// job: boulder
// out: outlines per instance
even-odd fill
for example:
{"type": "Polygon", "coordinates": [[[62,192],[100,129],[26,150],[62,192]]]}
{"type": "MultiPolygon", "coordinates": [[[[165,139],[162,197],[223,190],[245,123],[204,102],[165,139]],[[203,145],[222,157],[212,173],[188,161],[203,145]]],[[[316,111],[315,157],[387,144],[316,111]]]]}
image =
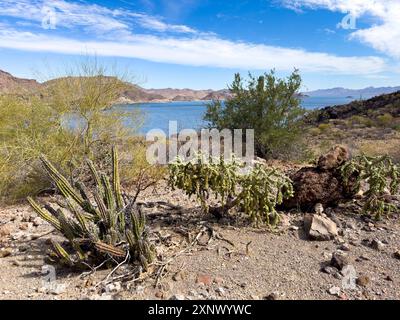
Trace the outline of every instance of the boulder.
{"type": "Polygon", "coordinates": [[[330,170],[338,168],[340,166],[350,159],[350,153],[347,147],[341,146],[336,146],[330,150],[327,154],[321,156],[318,161],[318,168],[322,170],[330,170]]]}
{"type": "Polygon", "coordinates": [[[336,224],[328,218],[317,215],[306,214],[304,218],[304,227],[306,232],[310,239],[320,241],[326,241],[330,240],[338,235],[338,232],[336,224]]]}
{"type": "Polygon", "coordinates": [[[295,173],[290,177],[293,182],[294,192],[294,197],[288,199],[283,202],[282,209],[288,209],[299,208],[304,211],[312,212],[318,203],[326,208],[336,206],[340,200],[351,198],[355,196],[355,191],[353,187],[356,177],[351,177],[347,186],[344,183],[339,168],[344,162],[348,160],[350,156],[348,150],[343,147],[335,147],[325,155],[321,156],[316,167],[304,167],[295,173]]]}

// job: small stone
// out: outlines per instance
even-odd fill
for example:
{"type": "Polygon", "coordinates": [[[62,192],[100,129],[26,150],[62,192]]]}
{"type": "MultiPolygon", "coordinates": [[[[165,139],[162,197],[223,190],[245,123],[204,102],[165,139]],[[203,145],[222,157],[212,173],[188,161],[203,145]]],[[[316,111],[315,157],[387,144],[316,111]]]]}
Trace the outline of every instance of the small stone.
{"type": "Polygon", "coordinates": [[[172,296],[168,299],[171,300],[180,300],[178,301],[187,300],[184,298],[186,297],[180,294],[176,294],[172,296]]]}
{"type": "Polygon", "coordinates": [[[329,294],[337,296],[340,296],[341,290],[339,287],[335,286],[333,287],[331,287],[328,291],[329,294]]]}
{"type": "Polygon", "coordinates": [[[326,266],[322,268],[321,271],[327,274],[334,275],[338,273],[338,269],[334,267],[330,266],[326,266]]]}
{"type": "Polygon", "coordinates": [[[66,290],[66,285],[64,284],[57,284],[50,289],[50,293],[54,295],[59,295],[65,292],[66,290]]]}
{"type": "Polygon", "coordinates": [[[156,290],[155,297],[161,299],[164,297],[164,293],[162,291],[158,290],[157,292],[156,290]]]}
{"type": "Polygon", "coordinates": [[[42,223],[42,219],[38,217],[37,217],[32,220],[33,226],[37,227],[41,225],[42,223]]]}
{"type": "Polygon", "coordinates": [[[334,252],[332,256],[331,263],[330,261],[331,266],[332,266],[338,269],[338,270],[342,270],[344,266],[348,265],[349,264],[349,260],[347,254],[342,251],[337,250],[339,251],[334,252]]]}
{"type": "Polygon", "coordinates": [[[38,294],[39,293],[43,293],[44,294],[48,293],[48,288],[44,287],[41,287],[37,289],[38,294]]]}
{"type": "Polygon", "coordinates": [[[387,281],[393,282],[394,281],[392,277],[389,275],[388,274],[385,278],[386,282],[387,281]]]}
{"type": "Polygon", "coordinates": [[[218,285],[222,285],[224,283],[224,279],[221,277],[218,276],[214,278],[214,282],[218,285]]]}
{"type": "Polygon", "coordinates": [[[201,274],[200,273],[197,277],[196,283],[199,284],[208,286],[211,285],[212,281],[212,277],[209,275],[201,274]]]}
{"type": "Polygon", "coordinates": [[[268,295],[263,299],[268,300],[278,300],[279,298],[279,294],[276,292],[272,292],[272,293],[268,295]]]}
{"type": "Polygon", "coordinates": [[[293,225],[289,227],[289,230],[294,231],[298,231],[299,229],[299,227],[293,225]]]}
{"type": "Polygon", "coordinates": [[[12,265],[17,267],[22,265],[21,264],[19,261],[15,260],[11,262],[12,265]]]}
{"type": "Polygon", "coordinates": [[[225,295],[225,291],[224,288],[220,287],[216,289],[216,291],[220,296],[224,296],[225,295]]]}
{"type": "Polygon", "coordinates": [[[343,243],[339,248],[340,250],[345,251],[350,251],[350,245],[346,243],[343,243]]]}
{"type": "Polygon", "coordinates": [[[379,251],[383,250],[384,246],[384,244],[380,241],[376,239],[373,239],[370,244],[371,248],[375,249],[375,250],[379,251]]]}
{"type": "Polygon", "coordinates": [[[22,245],[17,249],[21,252],[25,252],[31,247],[27,244],[22,244],[24,245],[22,245]]]}
{"type": "Polygon", "coordinates": [[[369,277],[365,275],[363,275],[359,276],[356,280],[356,284],[360,286],[365,287],[370,283],[370,279],[369,277]]]}
{"type": "Polygon", "coordinates": [[[12,255],[12,249],[10,248],[2,248],[0,251],[0,258],[4,258],[12,255]]]}
{"type": "Polygon", "coordinates": [[[184,280],[186,278],[186,274],[182,271],[179,271],[175,273],[172,277],[173,280],[176,281],[184,280]]]}
{"type": "Polygon", "coordinates": [[[26,222],[22,223],[21,223],[19,227],[19,229],[25,231],[29,229],[29,224],[26,222]]]}
{"type": "Polygon", "coordinates": [[[366,261],[370,261],[370,258],[369,257],[365,255],[362,255],[358,258],[361,260],[366,261]]]}
{"type": "Polygon", "coordinates": [[[4,225],[0,227],[0,237],[9,236],[11,234],[12,230],[11,226],[7,225],[4,225]]]}
{"type": "Polygon", "coordinates": [[[400,250],[399,250],[395,252],[394,252],[393,256],[395,257],[393,258],[400,259],[400,250]]]}
{"type": "Polygon", "coordinates": [[[121,291],[121,283],[119,282],[114,282],[116,283],[111,283],[107,285],[106,284],[105,291],[107,293],[116,293],[120,291],[121,291]]]}

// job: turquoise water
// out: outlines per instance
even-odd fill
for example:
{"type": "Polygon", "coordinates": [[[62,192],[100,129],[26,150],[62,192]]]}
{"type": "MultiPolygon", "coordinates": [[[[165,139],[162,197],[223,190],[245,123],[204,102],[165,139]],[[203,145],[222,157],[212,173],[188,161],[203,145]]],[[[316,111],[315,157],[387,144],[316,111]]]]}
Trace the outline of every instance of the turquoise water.
{"type": "MultiPolygon", "coordinates": [[[[178,125],[178,130],[185,129],[198,129],[207,124],[202,120],[206,109],[207,101],[195,101],[193,102],[180,102],[158,103],[149,103],[124,105],[118,106],[125,111],[134,111],[141,110],[144,116],[144,125],[140,128],[140,133],[144,134],[153,129],[160,129],[168,133],[168,127],[169,121],[177,121],[178,125]]],[[[337,97],[307,97],[302,99],[302,106],[307,109],[315,109],[335,105],[345,104],[350,102],[354,99],[337,97]]]]}

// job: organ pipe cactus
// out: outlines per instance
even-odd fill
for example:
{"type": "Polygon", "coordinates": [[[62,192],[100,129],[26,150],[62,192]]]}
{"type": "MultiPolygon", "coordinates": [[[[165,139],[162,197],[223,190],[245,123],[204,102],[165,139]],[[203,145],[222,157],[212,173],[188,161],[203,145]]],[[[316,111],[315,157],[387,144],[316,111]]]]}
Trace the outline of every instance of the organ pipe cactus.
{"type": "Polygon", "coordinates": [[[124,260],[141,265],[145,270],[155,257],[155,249],[148,239],[148,232],[144,214],[129,196],[123,195],[121,191],[118,164],[118,157],[117,150],[113,147],[112,154],[112,179],[103,173],[99,173],[93,163],[89,160],[87,163],[91,173],[94,187],[90,191],[83,182],[77,182],[73,187],[68,181],[44,156],[39,157],[47,173],[62,197],[62,201],[58,201],[58,208],[54,210],[54,204],[43,207],[31,197],[28,198],[29,203],[37,214],[68,239],[68,246],[53,242],[52,256],[58,260],[70,266],[85,266],[99,263],[108,259],[115,264],[124,260]]]}

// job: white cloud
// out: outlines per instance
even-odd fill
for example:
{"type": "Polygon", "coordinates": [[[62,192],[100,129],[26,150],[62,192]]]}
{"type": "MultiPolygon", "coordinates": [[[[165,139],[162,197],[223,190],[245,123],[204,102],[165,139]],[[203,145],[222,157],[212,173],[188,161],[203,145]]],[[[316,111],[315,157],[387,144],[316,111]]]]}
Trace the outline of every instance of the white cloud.
{"type": "Polygon", "coordinates": [[[350,13],[359,18],[363,16],[373,16],[379,23],[366,28],[353,31],[350,35],[350,39],[356,39],[388,55],[396,58],[400,58],[400,0],[281,0],[286,7],[294,9],[308,8],[313,9],[321,9],[321,8],[344,13],[350,13]]]}
{"type": "MultiPolygon", "coordinates": [[[[320,52],[310,52],[300,48],[287,48],[254,43],[225,40],[213,34],[200,32],[187,26],[164,23],[162,18],[121,9],[113,10],[102,6],[61,0],[48,1],[38,0],[29,1],[25,0],[0,0],[0,16],[16,17],[22,25],[0,27],[0,47],[22,50],[73,54],[94,53],[100,56],[108,56],[138,58],[151,61],[196,66],[204,66],[254,70],[276,69],[282,71],[290,71],[297,67],[305,72],[323,72],[327,73],[369,75],[385,72],[388,68],[384,59],[372,56],[341,56],[320,52]],[[72,30],[87,31],[88,40],[82,40],[82,34],[62,32],[63,36],[55,30],[37,32],[37,28],[23,28],[33,22],[40,23],[43,17],[42,9],[47,3],[57,11],[57,25],[72,30]],[[148,30],[157,31],[152,35],[135,33],[133,29],[136,24],[148,30]]],[[[295,8],[306,6],[311,7],[323,5],[333,10],[346,10],[340,6],[343,1],[324,0],[291,1],[295,8]]]]}
{"type": "Polygon", "coordinates": [[[144,35],[131,35],[128,41],[85,41],[29,32],[23,32],[11,29],[0,30],[0,47],[34,51],[43,51],[72,54],[93,53],[102,56],[113,56],[137,58],[158,62],[179,64],[184,65],[252,69],[269,69],[274,68],[278,70],[291,71],[294,67],[299,68],[303,71],[316,72],[324,72],[342,74],[364,74],[378,73],[386,71],[386,65],[383,59],[376,57],[342,57],[324,53],[310,52],[300,49],[294,49],[270,46],[259,44],[240,42],[235,42],[214,37],[179,38],[144,35]]]}
{"type": "Polygon", "coordinates": [[[74,2],[69,2],[62,0],[55,0],[51,1],[45,0],[12,0],[2,0],[0,3],[0,16],[5,16],[35,21],[40,24],[44,16],[43,11],[44,7],[52,8],[56,13],[57,26],[69,28],[86,27],[88,32],[98,31],[98,33],[109,32],[121,32],[127,34],[133,29],[136,24],[144,28],[160,32],[189,33],[196,33],[195,29],[182,25],[177,25],[165,23],[161,18],[151,16],[139,13],[132,12],[121,9],[112,10],[108,8],[94,4],[89,4],[74,2]]]}

